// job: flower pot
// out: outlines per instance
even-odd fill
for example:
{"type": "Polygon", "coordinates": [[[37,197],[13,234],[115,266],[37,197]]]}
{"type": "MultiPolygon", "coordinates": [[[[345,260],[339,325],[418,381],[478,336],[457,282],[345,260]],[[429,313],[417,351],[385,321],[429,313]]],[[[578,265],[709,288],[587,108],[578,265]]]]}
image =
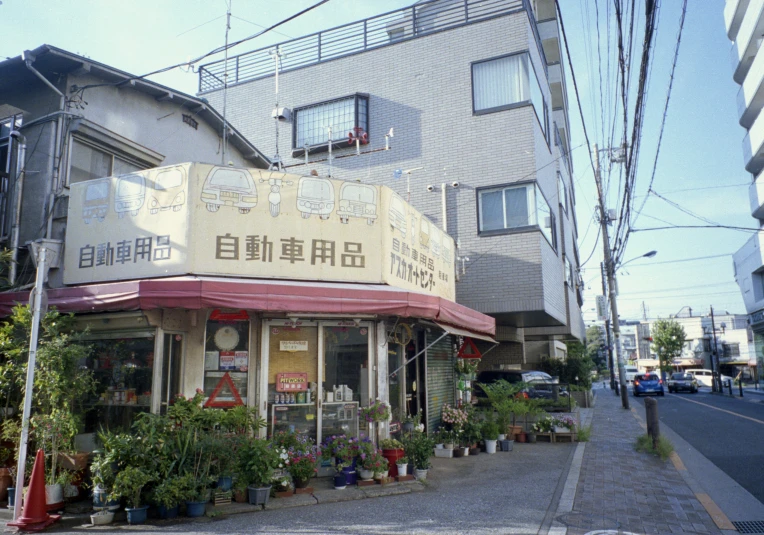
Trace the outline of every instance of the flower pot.
{"type": "Polygon", "coordinates": [[[95,511],[106,510],[113,512],[118,511],[120,507],[120,503],[119,500],[113,500],[109,501],[108,498],[109,491],[97,485],[93,490],[93,508],[95,511]]]}
{"type": "Polygon", "coordinates": [[[186,501],[186,517],[199,517],[204,516],[206,511],[206,507],[207,501],[186,501]]]}
{"type": "Polygon", "coordinates": [[[114,512],[103,510],[90,515],[92,525],[103,525],[110,524],[113,520],[114,516],[114,512]]]}
{"type": "Polygon", "coordinates": [[[435,447],[437,449],[442,449],[444,448],[444,444],[442,443],[438,444],[436,444],[435,447]]]}
{"type": "Polygon", "coordinates": [[[398,475],[396,465],[398,460],[404,457],[405,453],[404,449],[400,448],[395,448],[391,449],[382,449],[382,455],[388,462],[389,470],[389,475],[392,477],[398,475]]]}
{"type": "Polygon", "coordinates": [[[237,489],[233,492],[234,501],[237,503],[246,503],[247,501],[247,490],[237,489]]]}
{"type": "Polygon", "coordinates": [[[491,454],[495,454],[496,452],[497,444],[497,440],[493,440],[485,439],[486,453],[491,454]]]}
{"type": "Polygon", "coordinates": [[[426,480],[427,477],[428,469],[419,469],[415,468],[414,473],[415,478],[418,480],[426,480]]]}
{"type": "Polygon", "coordinates": [[[369,480],[373,479],[374,475],[373,471],[364,469],[360,469],[359,471],[359,475],[362,481],[363,480],[369,480]]]}
{"type": "Polygon", "coordinates": [[[142,524],[146,522],[147,517],[148,505],[135,508],[126,508],[125,511],[126,511],[128,524],[134,525],[137,524],[142,524]]]}
{"type": "Polygon", "coordinates": [[[506,435],[504,434],[499,434],[498,439],[499,441],[504,440],[506,439],[506,435]]]}
{"type": "Polygon", "coordinates": [[[374,476],[373,476],[375,480],[379,480],[388,477],[388,474],[389,470],[386,470],[386,471],[375,473],[374,472],[374,476]]]}
{"type": "Polygon", "coordinates": [[[445,449],[448,449],[453,450],[454,448],[454,444],[452,443],[445,443],[444,446],[445,449]]]}
{"type": "Polygon", "coordinates": [[[334,487],[336,490],[345,489],[347,484],[346,482],[346,478],[344,473],[339,473],[334,476],[334,487]]]}
{"type": "Polygon", "coordinates": [[[501,445],[502,451],[507,452],[512,451],[514,442],[514,440],[510,440],[506,439],[501,441],[501,445]]]}
{"type": "Polygon", "coordinates": [[[179,505],[177,504],[174,506],[169,508],[165,506],[161,505],[157,507],[159,519],[172,519],[177,517],[179,513],[179,505]]]}
{"type": "Polygon", "coordinates": [[[554,426],[554,432],[557,433],[570,433],[570,429],[566,428],[568,427],[560,426],[554,426]]]}
{"type": "Polygon", "coordinates": [[[396,467],[398,475],[401,476],[407,475],[408,468],[408,464],[397,464],[396,467]]]}
{"type": "Polygon", "coordinates": [[[51,507],[54,509],[64,502],[63,486],[59,484],[55,484],[53,485],[46,485],[45,489],[46,495],[46,504],[50,511],[51,507]]]}
{"type": "Polygon", "coordinates": [[[232,476],[220,476],[217,483],[217,489],[220,491],[229,491],[232,487],[232,476]]]}
{"type": "Polygon", "coordinates": [[[354,466],[349,467],[345,467],[342,471],[345,475],[346,479],[346,485],[357,485],[357,473],[354,466]]]}
{"type": "Polygon", "coordinates": [[[79,452],[74,454],[58,453],[57,462],[60,467],[72,471],[77,471],[82,470],[87,467],[89,453],[85,452],[79,452]]]}
{"type": "Polygon", "coordinates": [[[302,479],[294,479],[294,483],[296,488],[307,488],[310,483],[310,478],[304,478],[302,479]]]}
{"type": "Polygon", "coordinates": [[[527,442],[530,443],[536,443],[536,434],[534,433],[527,433],[527,442]]]}
{"type": "Polygon", "coordinates": [[[467,447],[463,447],[463,456],[469,456],[470,454],[470,449],[467,445],[467,447]]]}
{"type": "Polygon", "coordinates": [[[403,433],[412,433],[414,429],[414,425],[413,422],[407,422],[402,424],[402,429],[403,433]]]}
{"type": "Polygon", "coordinates": [[[520,443],[525,443],[527,438],[527,436],[525,432],[521,432],[516,435],[516,441],[520,443]]]}
{"type": "Polygon", "coordinates": [[[453,455],[455,458],[458,457],[463,457],[464,455],[464,448],[458,447],[460,448],[457,448],[453,449],[453,455]]]}
{"type": "Polygon", "coordinates": [[[270,496],[271,485],[266,487],[262,487],[248,486],[248,498],[249,504],[254,505],[266,505],[270,496]]]}
{"type": "Polygon", "coordinates": [[[480,447],[479,446],[469,447],[469,454],[472,455],[479,455],[481,451],[480,447]]]}

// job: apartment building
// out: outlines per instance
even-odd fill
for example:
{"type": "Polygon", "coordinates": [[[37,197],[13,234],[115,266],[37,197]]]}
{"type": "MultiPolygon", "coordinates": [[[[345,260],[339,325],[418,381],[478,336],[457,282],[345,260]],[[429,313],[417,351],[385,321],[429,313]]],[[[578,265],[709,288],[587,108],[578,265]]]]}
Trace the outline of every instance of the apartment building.
{"type": "MultiPolygon", "coordinates": [[[[730,55],[734,81],[740,85],[737,97],[739,123],[747,131],[742,143],[745,168],[753,178],[749,191],[751,216],[758,221],[759,226],[764,225],[764,138],[764,116],[761,112],[764,105],[764,51],[761,47],[764,28],[764,0],[726,0],[724,8],[724,17],[727,34],[732,43],[730,55]]],[[[753,235],[733,256],[735,278],[740,288],[753,333],[755,349],[746,359],[745,366],[748,370],[758,369],[760,375],[764,363],[764,255],[762,251],[762,237],[760,233],[753,235]]]]}
{"type": "MultiPolygon", "coordinates": [[[[574,190],[571,171],[570,132],[560,32],[554,0],[433,0],[418,2],[409,7],[301,37],[202,66],[199,72],[199,94],[219,109],[225,103],[230,124],[292,172],[388,186],[429,218],[416,222],[400,213],[400,226],[417,237],[419,250],[400,249],[403,260],[421,262],[440,248],[444,233],[454,238],[457,248],[454,272],[457,302],[496,318],[496,338],[502,343],[483,360],[484,367],[533,367],[543,356],[565,356],[565,340],[584,338],[574,190]],[[273,129],[260,128],[266,119],[276,123],[273,129]],[[278,67],[278,95],[274,94],[276,63],[278,67]]],[[[305,201],[319,206],[327,201],[323,192],[305,192],[305,201]]]]}

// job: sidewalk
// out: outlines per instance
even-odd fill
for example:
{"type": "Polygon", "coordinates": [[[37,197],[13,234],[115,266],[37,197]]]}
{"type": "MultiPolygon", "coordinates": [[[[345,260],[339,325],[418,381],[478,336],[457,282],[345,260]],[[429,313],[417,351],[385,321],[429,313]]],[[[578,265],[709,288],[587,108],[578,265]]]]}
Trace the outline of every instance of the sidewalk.
{"type": "Polygon", "coordinates": [[[646,432],[643,426],[643,416],[637,413],[642,407],[636,404],[628,412],[621,407],[621,399],[610,390],[598,389],[595,408],[591,411],[592,433],[589,443],[579,443],[565,489],[570,493],[575,487],[575,498],[567,505],[563,497],[550,534],[583,535],[594,530],[607,530],[611,533],[661,534],[670,533],[723,534],[707,510],[709,506],[713,513],[713,503],[704,495],[694,493],[675,463],[635,451],[634,444],[637,436],[646,432]],[[580,470],[576,479],[576,470],[580,470]]]}

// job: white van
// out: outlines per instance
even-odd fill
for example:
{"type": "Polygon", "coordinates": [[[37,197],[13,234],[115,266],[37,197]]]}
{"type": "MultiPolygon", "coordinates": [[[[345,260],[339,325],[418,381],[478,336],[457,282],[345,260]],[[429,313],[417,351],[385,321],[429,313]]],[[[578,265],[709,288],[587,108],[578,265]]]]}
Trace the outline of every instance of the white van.
{"type": "MultiPolygon", "coordinates": [[[[711,370],[705,369],[689,369],[684,371],[687,373],[693,374],[693,375],[700,386],[712,387],[712,380],[713,374],[711,370]]],[[[732,381],[732,378],[728,376],[721,374],[721,380],[724,387],[727,381],[732,381]]]]}
{"type": "MultiPolygon", "coordinates": [[[[635,376],[639,374],[637,366],[629,365],[624,365],[625,380],[627,384],[633,382],[635,376]]],[[[615,375],[618,375],[617,371],[615,375]]]]}

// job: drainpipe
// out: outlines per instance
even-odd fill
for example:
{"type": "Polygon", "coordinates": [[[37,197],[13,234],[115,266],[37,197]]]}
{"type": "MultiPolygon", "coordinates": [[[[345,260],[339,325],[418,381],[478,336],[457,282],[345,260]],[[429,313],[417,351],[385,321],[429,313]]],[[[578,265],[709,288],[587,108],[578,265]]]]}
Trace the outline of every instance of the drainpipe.
{"type": "Polygon", "coordinates": [[[17,175],[16,182],[14,187],[15,197],[14,218],[11,233],[12,259],[9,272],[9,282],[11,286],[15,285],[17,273],[17,267],[19,240],[19,230],[22,198],[26,164],[25,160],[26,156],[26,136],[15,130],[10,133],[11,137],[17,140],[18,145],[17,168],[17,175]]]}
{"type": "MultiPolygon", "coordinates": [[[[52,152],[53,156],[50,166],[50,174],[51,178],[47,204],[47,209],[43,212],[48,214],[46,225],[46,238],[51,239],[52,227],[53,211],[55,199],[55,191],[59,181],[60,157],[59,149],[61,144],[62,131],[63,125],[61,115],[56,118],[55,132],[52,152]]],[[[21,55],[26,67],[30,71],[59,96],[59,111],[65,111],[65,97],[63,93],[43,75],[32,66],[36,58],[30,51],[23,51],[21,55]]]]}

